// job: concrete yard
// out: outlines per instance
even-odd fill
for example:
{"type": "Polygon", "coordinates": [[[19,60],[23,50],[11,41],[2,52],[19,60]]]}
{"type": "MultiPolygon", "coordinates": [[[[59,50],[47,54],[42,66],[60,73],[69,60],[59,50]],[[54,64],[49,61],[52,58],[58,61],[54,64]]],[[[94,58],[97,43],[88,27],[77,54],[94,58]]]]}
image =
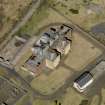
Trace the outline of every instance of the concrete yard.
{"type": "Polygon", "coordinates": [[[74,31],[72,35],[73,35],[73,39],[72,48],[71,54],[70,52],[69,54],[66,60],[65,59],[65,64],[71,68],[76,69],[74,70],[79,71],[85,67],[93,61],[103,53],[103,51],[99,48],[92,42],[87,39],[85,35],[83,36],[81,33],[77,32],[74,31]]]}

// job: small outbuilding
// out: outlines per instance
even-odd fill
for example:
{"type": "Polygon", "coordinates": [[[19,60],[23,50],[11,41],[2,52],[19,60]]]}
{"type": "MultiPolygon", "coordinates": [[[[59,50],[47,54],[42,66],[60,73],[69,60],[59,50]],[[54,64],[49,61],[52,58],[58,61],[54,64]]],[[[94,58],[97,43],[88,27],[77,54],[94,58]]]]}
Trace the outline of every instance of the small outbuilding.
{"type": "Polygon", "coordinates": [[[83,92],[89,85],[91,85],[94,80],[92,74],[89,72],[87,71],[85,72],[81,75],[74,81],[74,86],[73,84],[74,88],[76,88],[79,92],[83,92]]]}

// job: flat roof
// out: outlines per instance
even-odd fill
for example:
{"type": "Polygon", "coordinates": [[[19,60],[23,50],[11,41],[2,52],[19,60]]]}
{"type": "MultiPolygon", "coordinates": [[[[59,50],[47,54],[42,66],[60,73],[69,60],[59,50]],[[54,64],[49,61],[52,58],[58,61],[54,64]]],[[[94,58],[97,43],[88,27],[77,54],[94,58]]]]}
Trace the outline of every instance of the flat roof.
{"type": "Polygon", "coordinates": [[[78,83],[79,86],[82,87],[93,78],[92,74],[89,72],[87,71],[85,72],[76,79],[75,82],[78,83]]]}

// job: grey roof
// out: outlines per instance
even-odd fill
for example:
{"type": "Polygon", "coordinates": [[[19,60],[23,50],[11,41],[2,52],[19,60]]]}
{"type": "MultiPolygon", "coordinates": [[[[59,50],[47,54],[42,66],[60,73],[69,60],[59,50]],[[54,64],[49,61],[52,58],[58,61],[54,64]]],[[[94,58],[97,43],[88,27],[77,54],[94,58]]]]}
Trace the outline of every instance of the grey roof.
{"type": "Polygon", "coordinates": [[[65,39],[67,38],[62,37],[60,38],[54,43],[52,47],[55,48],[61,48],[62,49],[63,48],[64,50],[65,46],[69,43],[69,40],[65,39]]]}
{"type": "Polygon", "coordinates": [[[34,47],[34,52],[36,55],[39,54],[43,53],[43,49],[41,47],[37,46],[34,47]]]}
{"type": "Polygon", "coordinates": [[[49,37],[42,35],[41,39],[40,40],[44,43],[48,43],[50,39],[49,37]]]}
{"type": "Polygon", "coordinates": [[[27,64],[33,67],[37,67],[39,64],[40,63],[41,63],[43,58],[38,57],[40,56],[35,56],[33,59],[29,59],[27,62],[27,64]]]}
{"type": "Polygon", "coordinates": [[[92,3],[88,5],[87,8],[88,9],[89,9],[97,13],[100,13],[104,11],[104,9],[100,4],[92,3]]]}
{"type": "Polygon", "coordinates": [[[52,51],[49,50],[54,43],[58,41],[56,40],[59,39],[59,43],[61,47],[62,45],[60,44],[64,44],[65,46],[65,41],[63,42],[61,42],[61,38],[59,37],[64,37],[65,36],[64,33],[65,32],[71,29],[70,28],[70,27],[64,25],[64,29],[62,30],[59,25],[58,29],[56,26],[57,29],[54,28],[52,31],[50,27],[50,30],[49,28],[47,32],[43,33],[39,40],[37,41],[33,47],[34,49],[34,54],[36,54],[37,58],[35,60],[31,60],[28,62],[31,66],[32,65],[36,64],[36,66],[39,61],[41,62],[44,58],[45,59],[46,58],[52,61],[55,60],[58,55],[59,54],[55,51],[56,52],[52,51]]]}
{"type": "Polygon", "coordinates": [[[93,78],[92,74],[89,72],[85,72],[81,75],[80,76],[80,77],[75,80],[76,84],[77,82],[80,87],[82,87],[83,86],[93,78]]]}
{"type": "Polygon", "coordinates": [[[46,58],[52,61],[55,60],[58,55],[56,52],[47,51],[45,57],[46,55],[46,58]]]}

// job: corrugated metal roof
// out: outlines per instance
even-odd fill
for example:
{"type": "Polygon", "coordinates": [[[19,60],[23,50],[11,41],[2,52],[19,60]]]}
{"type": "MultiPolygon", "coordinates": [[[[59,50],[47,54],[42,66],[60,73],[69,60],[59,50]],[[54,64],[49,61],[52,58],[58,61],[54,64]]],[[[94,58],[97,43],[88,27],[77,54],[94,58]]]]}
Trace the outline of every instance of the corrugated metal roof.
{"type": "Polygon", "coordinates": [[[84,73],[80,76],[80,77],[75,80],[76,84],[77,82],[80,87],[82,87],[83,86],[93,78],[90,72],[86,72],[84,73]]]}

